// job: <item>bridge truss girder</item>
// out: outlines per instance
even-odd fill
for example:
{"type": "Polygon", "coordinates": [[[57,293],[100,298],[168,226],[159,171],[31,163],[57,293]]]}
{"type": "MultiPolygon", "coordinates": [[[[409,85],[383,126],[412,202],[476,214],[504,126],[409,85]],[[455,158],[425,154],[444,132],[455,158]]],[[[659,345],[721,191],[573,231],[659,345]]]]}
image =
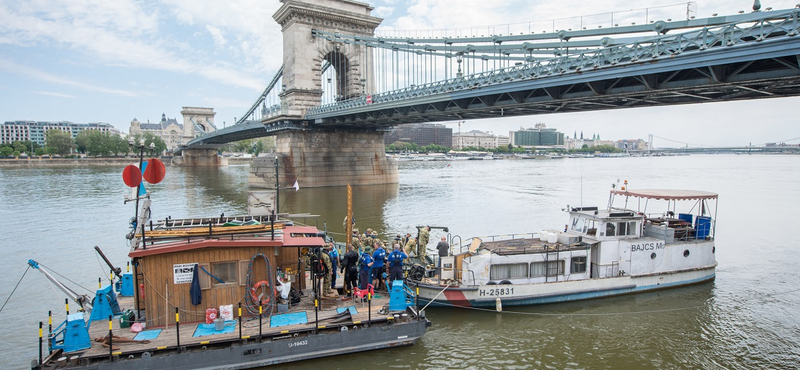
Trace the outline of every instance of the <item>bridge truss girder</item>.
{"type": "Polygon", "coordinates": [[[712,64],[713,58],[685,63],[679,61],[654,63],[635,66],[630,65],[551,77],[547,79],[510,82],[487,87],[404,100],[401,105],[381,104],[364,106],[333,116],[316,119],[311,125],[367,128],[389,126],[401,124],[558,113],[583,112],[597,110],[659,106],[795,96],[800,95],[800,55],[794,54],[748,61],[746,57],[729,57],[720,64],[712,64]],[[675,69],[675,64],[684,64],[683,68],[675,69]],[[664,67],[660,63],[674,65],[664,67]]]}

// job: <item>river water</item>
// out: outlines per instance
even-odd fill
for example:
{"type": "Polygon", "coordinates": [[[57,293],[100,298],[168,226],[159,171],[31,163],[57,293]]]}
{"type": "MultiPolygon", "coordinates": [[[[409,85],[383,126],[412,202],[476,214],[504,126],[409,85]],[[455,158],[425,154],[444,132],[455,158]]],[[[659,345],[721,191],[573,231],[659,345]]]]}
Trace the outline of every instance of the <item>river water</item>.
{"type": "MultiPolygon", "coordinates": [[[[606,206],[612,182],[628,180],[632,188],[678,188],[710,191],[720,193],[717,229],[717,277],[714,282],[684,288],[580,302],[528,307],[508,307],[501,313],[460,309],[428,308],[433,325],[417,345],[278,366],[287,369],[339,368],[344,369],[404,368],[415,369],[781,369],[800,367],[800,277],[798,271],[800,237],[792,220],[800,199],[800,156],[764,155],[698,155],[694,156],[635,158],[576,158],[553,160],[509,160],[400,163],[400,184],[354,188],[354,213],[358,229],[375,228],[385,235],[413,232],[416,225],[446,226],[465,241],[468,237],[528,232],[563,227],[568,215],[560,210],[568,206],[606,206]]],[[[92,248],[97,244],[117,265],[124,265],[128,248],[123,237],[134,211],[133,204],[122,204],[125,191],[120,168],[90,167],[86,168],[0,168],[0,301],[5,302],[21,277],[25,274],[0,316],[0,360],[2,368],[25,369],[38,354],[38,321],[47,322],[47,310],[52,310],[56,324],[64,319],[64,295],[35,270],[25,271],[30,258],[65,276],[62,280],[82,293],[96,290],[98,278],[108,272],[92,248]]],[[[149,187],[154,218],[242,214],[246,209],[248,165],[219,168],[168,168],[164,182],[149,187]]],[[[281,191],[281,212],[307,212],[321,217],[298,220],[341,234],[346,206],[346,188],[304,188],[300,178],[300,188],[281,191]]],[[[434,230],[430,239],[436,242],[443,232],[434,230]]]]}

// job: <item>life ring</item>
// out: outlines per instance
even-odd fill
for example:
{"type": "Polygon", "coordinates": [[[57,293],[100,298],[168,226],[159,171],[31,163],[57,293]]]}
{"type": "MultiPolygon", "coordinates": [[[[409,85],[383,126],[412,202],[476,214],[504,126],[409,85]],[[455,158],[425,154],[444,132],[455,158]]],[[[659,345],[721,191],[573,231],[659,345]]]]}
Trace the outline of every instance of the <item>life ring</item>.
{"type": "Polygon", "coordinates": [[[260,281],[255,283],[251,289],[250,293],[253,301],[257,306],[259,304],[264,305],[268,305],[271,299],[271,295],[266,295],[264,300],[259,300],[257,292],[258,288],[263,287],[269,287],[269,281],[260,281]]]}

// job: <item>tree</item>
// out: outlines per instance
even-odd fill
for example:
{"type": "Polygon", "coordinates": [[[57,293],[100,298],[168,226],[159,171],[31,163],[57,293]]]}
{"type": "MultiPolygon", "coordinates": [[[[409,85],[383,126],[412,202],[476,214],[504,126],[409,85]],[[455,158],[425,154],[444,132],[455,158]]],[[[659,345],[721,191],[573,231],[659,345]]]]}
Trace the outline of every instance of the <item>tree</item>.
{"type": "Polygon", "coordinates": [[[46,132],[46,144],[49,149],[51,153],[62,155],[66,155],[70,154],[74,147],[73,139],[70,133],[64,132],[57,130],[53,129],[46,132]]]}
{"type": "Polygon", "coordinates": [[[8,146],[2,146],[4,147],[0,148],[0,155],[4,156],[2,157],[7,157],[11,156],[14,151],[14,150],[12,147],[8,146]]]}
{"type": "MultiPolygon", "coordinates": [[[[134,144],[139,145],[144,139],[144,146],[145,150],[144,153],[151,157],[157,156],[162,153],[166,150],[166,145],[163,140],[159,137],[149,132],[145,132],[144,134],[138,134],[134,136],[134,144]],[[149,148],[151,143],[155,145],[153,149],[149,148]]],[[[138,148],[136,153],[138,155],[138,148]]]]}
{"type": "Polygon", "coordinates": [[[16,141],[12,143],[12,146],[14,150],[20,153],[23,153],[27,151],[27,148],[25,144],[21,141],[16,141]]]}

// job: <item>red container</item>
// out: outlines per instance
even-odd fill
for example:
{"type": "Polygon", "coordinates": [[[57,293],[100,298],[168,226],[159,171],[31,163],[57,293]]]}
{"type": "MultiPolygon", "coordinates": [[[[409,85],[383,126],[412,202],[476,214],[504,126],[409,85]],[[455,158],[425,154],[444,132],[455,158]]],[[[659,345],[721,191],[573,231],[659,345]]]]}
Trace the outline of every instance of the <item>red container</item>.
{"type": "Polygon", "coordinates": [[[205,323],[209,324],[213,324],[215,319],[218,317],[218,313],[216,308],[208,308],[206,311],[205,323]]]}

